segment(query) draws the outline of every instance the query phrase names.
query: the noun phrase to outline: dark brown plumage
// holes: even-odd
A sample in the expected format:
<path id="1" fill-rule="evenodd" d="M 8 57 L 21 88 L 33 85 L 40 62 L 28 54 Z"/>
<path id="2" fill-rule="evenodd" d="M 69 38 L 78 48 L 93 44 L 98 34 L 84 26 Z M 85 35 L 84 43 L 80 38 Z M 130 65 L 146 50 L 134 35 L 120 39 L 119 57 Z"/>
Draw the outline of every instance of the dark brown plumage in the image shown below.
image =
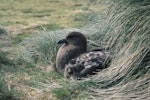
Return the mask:
<path id="1" fill-rule="evenodd" d="M 86 39 L 84 35 L 78 32 L 72 32 L 68 34 L 65 39 L 60 40 L 58 43 L 59 44 L 63 44 L 59 49 L 57 53 L 56 62 L 56 68 L 58 71 L 59 72 L 62 74 L 64 74 L 64 70 L 66 65 L 68 64 L 70 60 L 76 57 L 85 52 L 86 52 L 87 47 L 87 43 Z"/>
<path id="2" fill-rule="evenodd" d="M 95 72 L 99 69 L 103 69 L 104 67 L 104 63 L 106 59 L 108 56 L 108 52 L 106 52 L 102 49 L 94 49 L 93 51 L 87 52 L 87 43 L 86 39 L 84 35 L 78 32 L 72 32 L 68 34 L 65 39 L 60 40 L 58 43 L 64 43 L 59 49 L 57 54 L 56 61 L 56 67 L 59 73 L 64 74 L 65 79 L 66 78 L 70 78 L 71 76 L 75 78 L 77 78 L 86 77 L 84 76 L 95 74 Z"/>

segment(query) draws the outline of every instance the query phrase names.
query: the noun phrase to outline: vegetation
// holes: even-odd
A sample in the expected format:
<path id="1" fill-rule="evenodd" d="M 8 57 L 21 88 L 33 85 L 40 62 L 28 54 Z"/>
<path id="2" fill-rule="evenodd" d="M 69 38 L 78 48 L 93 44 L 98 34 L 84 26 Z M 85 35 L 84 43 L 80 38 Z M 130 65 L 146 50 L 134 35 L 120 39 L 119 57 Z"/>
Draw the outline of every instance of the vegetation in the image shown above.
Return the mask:
<path id="1" fill-rule="evenodd" d="M 68 1 L 64 0 L 35 0 L 28 0 L 24 1 L 14 0 L 6 0 L 8 1 L 2 0 L 0 6 L 0 13 L 1 13 L 0 17 L 1 21 L 0 24 L 7 27 L 5 28 L 12 34 L 21 34 L 25 33 L 28 34 L 39 31 L 40 30 L 54 30 L 64 28 L 75 27 L 79 27 L 84 24 L 84 20 L 82 21 L 83 18 L 88 16 L 80 17 L 79 17 L 81 13 L 81 15 L 91 13 L 86 11 L 91 7 L 87 5 L 89 5 L 87 1 L 86 3 L 86 0 L 78 1 L 80 0 L 72 0 Z M 103 6 L 99 8 L 97 7 L 90 8 L 93 10 L 98 9 L 96 10 L 103 8 Z M 77 16 L 76 18 L 73 16 Z M 76 21 L 73 20 L 77 19 L 76 20 Z"/>
<path id="2" fill-rule="evenodd" d="M 67 100 L 110 99 L 149 99 L 150 81 L 150 39 L 149 25 L 150 21 L 149 0 L 124 0 L 120 1 L 114 0 L 98 0 L 94 1 L 90 0 L 72 0 L 68 1 L 64 0 L 45 0 L 41 1 L 27 0 L 21 2 L 17 0 L 2 0 L 0 5 L 1 13 L 0 17 L 1 21 L 0 34 L 0 84 L 0 99 L 7 100 L 57 100 Z M 69 32 L 74 30 L 81 31 L 87 36 L 89 49 L 99 46 L 102 47 L 110 47 L 110 56 L 112 60 L 109 67 L 96 75 L 79 81 L 70 79 L 71 80 L 64 79 L 55 69 L 55 59 L 58 48 L 57 41 Z M 17 30 L 16 27 L 20 27 Z"/>

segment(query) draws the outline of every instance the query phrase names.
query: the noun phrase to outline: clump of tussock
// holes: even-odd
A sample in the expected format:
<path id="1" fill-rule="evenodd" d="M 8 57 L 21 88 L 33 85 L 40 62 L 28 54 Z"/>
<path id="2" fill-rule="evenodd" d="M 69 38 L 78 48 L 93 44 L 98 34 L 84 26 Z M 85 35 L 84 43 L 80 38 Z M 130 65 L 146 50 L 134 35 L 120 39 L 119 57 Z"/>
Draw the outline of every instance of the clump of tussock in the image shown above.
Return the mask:
<path id="1" fill-rule="evenodd" d="M 49 64 L 54 64 L 55 60 L 56 53 L 57 49 L 58 48 L 56 44 L 57 40 L 56 34 L 52 34 L 47 32 L 41 32 L 38 34 L 35 35 L 37 36 L 33 36 L 25 38 L 23 41 L 16 46 L 17 53 L 16 64 L 27 64 L 28 66 L 33 65 L 33 66 L 38 63 Z"/>

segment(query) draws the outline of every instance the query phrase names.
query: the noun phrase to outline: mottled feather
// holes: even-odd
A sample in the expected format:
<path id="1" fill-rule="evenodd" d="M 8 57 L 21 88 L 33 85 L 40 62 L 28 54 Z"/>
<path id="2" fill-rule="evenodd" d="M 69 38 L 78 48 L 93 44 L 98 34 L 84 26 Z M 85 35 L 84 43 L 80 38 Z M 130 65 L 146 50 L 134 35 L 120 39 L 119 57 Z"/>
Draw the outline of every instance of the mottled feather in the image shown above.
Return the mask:
<path id="1" fill-rule="evenodd" d="M 92 75 L 96 73 L 98 70 L 99 69 L 103 69 L 105 66 L 105 61 L 109 55 L 109 53 L 104 51 L 92 51 L 84 53 L 77 57 L 71 60 L 70 61 L 68 65 L 66 65 L 64 76 L 64 77 L 68 78 L 72 77 L 71 76 L 75 78 L 79 78 L 84 77 L 88 75 Z"/>

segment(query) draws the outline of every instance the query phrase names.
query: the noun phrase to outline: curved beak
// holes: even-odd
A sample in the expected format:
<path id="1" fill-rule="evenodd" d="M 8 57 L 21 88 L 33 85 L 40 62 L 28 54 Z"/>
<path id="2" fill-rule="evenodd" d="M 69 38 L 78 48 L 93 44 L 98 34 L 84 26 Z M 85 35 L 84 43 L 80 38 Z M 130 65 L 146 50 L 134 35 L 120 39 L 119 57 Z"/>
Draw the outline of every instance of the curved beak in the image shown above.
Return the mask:
<path id="1" fill-rule="evenodd" d="M 62 39 L 58 41 L 57 44 L 63 44 L 63 43 L 67 44 L 69 42 L 65 39 Z"/>

